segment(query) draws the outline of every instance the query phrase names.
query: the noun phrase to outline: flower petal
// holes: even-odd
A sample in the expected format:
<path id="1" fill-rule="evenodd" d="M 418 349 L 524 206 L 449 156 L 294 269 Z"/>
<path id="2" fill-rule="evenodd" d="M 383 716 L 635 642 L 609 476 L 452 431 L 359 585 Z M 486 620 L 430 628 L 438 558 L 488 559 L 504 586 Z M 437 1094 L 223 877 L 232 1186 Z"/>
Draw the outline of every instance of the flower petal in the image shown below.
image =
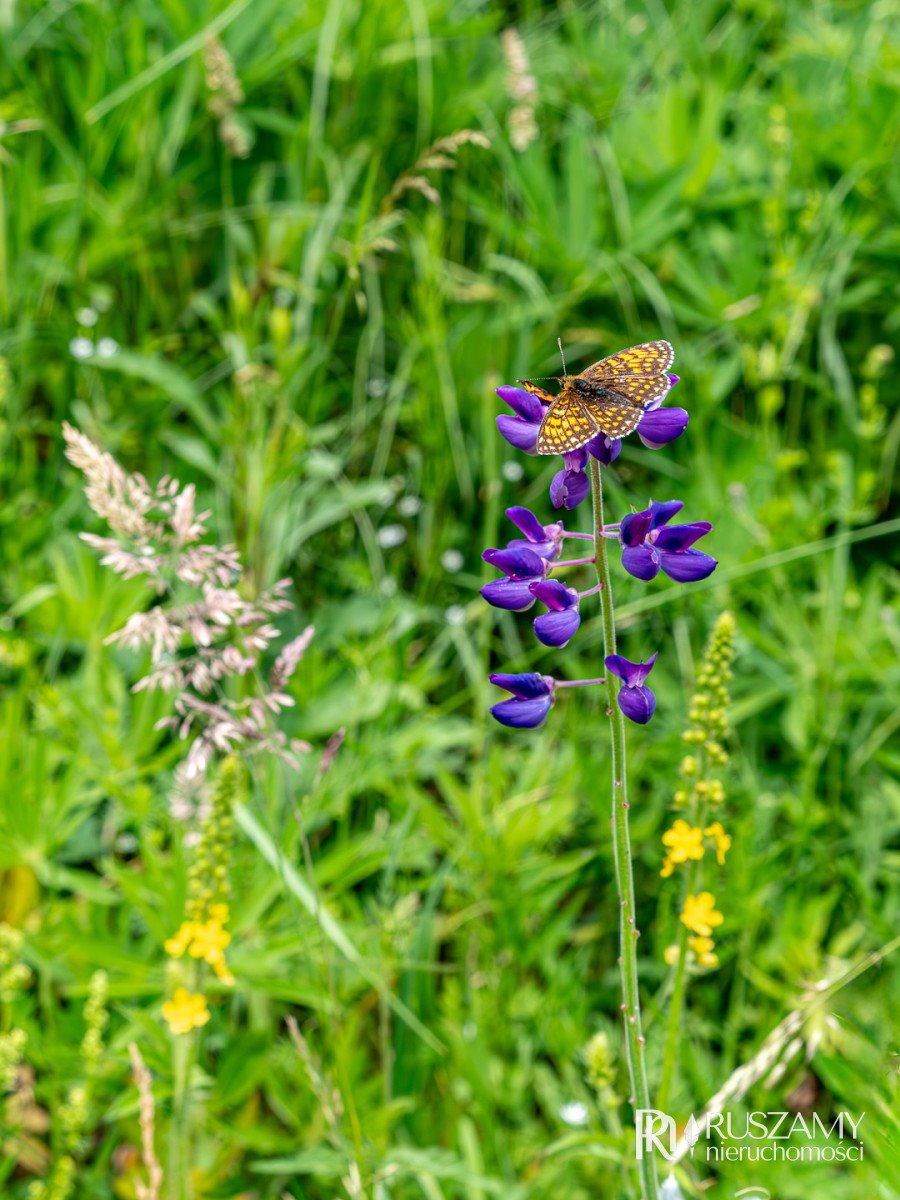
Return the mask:
<path id="1" fill-rule="evenodd" d="M 616 654 L 607 656 L 605 660 L 605 665 L 608 670 L 622 680 L 628 686 L 638 686 L 642 684 L 652 670 L 659 653 L 655 652 L 645 661 L 635 663 L 621 655 Z"/>
<path id="2" fill-rule="evenodd" d="M 659 557 L 654 547 L 645 545 L 630 547 L 624 547 L 622 555 L 622 565 L 625 570 L 634 577 L 647 581 L 652 580 L 659 573 Z"/>
<path id="3" fill-rule="evenodd" d="M 666 408 L 648 409 L 642 417 L 637 429 L 640 438 L 648 448 L 656 449 L 675 440 L 683 434 L 689 422 L 689 415 L 685 409 L 676 407 Z"/>
<path id="4" fill-rule="evenodd" d="M 584 449 L 603 465 L 608 466 L 619 456 L 622 444 L 621 439 L 611 439 L 601 432 L 584 445 Z"/>
<path id="5" fill-rule="evenodd" d="M 583 446 L 572 451 L 568 451 L 563 454 L 564 465 L 567 471 L 571 472 L 584 470 L 587 464 L 588 456 Z"/>
<path id="6" fill-rule="evenodd" d="M 683 502 L 678 500 L 671 500 L 667 502 L 662 502 L 652 501 L 650 505 L 651 521 L 651 529 L 656 529 L 665 524 L 678 512 L 683 508 Z"/>
<path id="7" fill-rule="evenodd" d="M 550 485 L 550 499 L 555 508 L 564 507 L 569 510 L 573 509 L 584 500 L 590 489 L 590 483 L 586 474 L 582 471 L 572 471 L 564 470 L 557 473 Z"/>
<path id="8" fill-rule="evenodd" d="M 524 547 L 497 549 L 489 548 L 482 553 L 483 560 L 496 567 L 512 579 L 527 579 L 542 578 L 548 564 L 530 548 Z"/>
<path id="9" fill-rule="evenodd" d="M 482 596 L 485 601 L 495 607 L 509 611 L 525 611 L 534 605 L 534 597 L 529 590 L 529 584 L 527 580 L 521 581 L 505 578 L 492 581 L 482 587 L 480 591 Z"/>
<path id="10" fill-rule="evenodd" d="M 512 386 L 504 386 L 496 389 L 496 393 L 517 415 L 530 423 L 540 423 L 544 414 L 544 406 L 537 396 L 523 388 Z"/>
<path id="11" fill-rule="evenodd" d="M 581 619 L 577 606 L 561 611 L 551 611 L 534 618 L 534 631 L 539 641 L 545 645 L 559 648 L 565 646 L 579 628 Z"/>
<path id="12" fill-rule="evenodd" d="M 675 553 L 660 551 L 661 566 L 667 576 L 677 582 L 693 582 L 707 578 L 715 569 L 718 564 L 716 559 L 698 550 L 689 549 Z"/>
<path id="13" fill-rule="evenodd" d="M 520 418 L 503 414 L 496 417 L 496 425 L 502 436 L 514 447 L 526 453 L 535 454 L 539 424 L 526 422 Z"/>
<path id="14" fill-rule="evenodd" d="M 634 687 L 622 686 L 619 691 L 617 699 L 621 711 L 632 721 L 639 724 L 647 724 L 655 712 L 656 704 L 655 695 L 649 687 L 643 686 Z"/>
<path id="15" fill-rule="evenodd" d="M 620 540 L 623 546 L 639 546 L 643 544 L 651 527 L 652 514 L 649 509 L 641 512 L 627 514 L 620 523 Z"/>
<path id="16" fill-rule="evenodd" d="M 513 674 L 493 673 L 488 677 L 491 683 L 510 692 L 519 699 L 532 699 L 539 696 L 552 696 L 555 682 L 552 677 L 542 675 L 535 672 Z"/>
<path id="17" fill-rule="evenodd" d="M 685 550 L 712 530 L 712 525 L 707 521 L 696 522 L 660 528 L 657 533 L 654 542 L 658 549 L 672 552 Z"/>
<path id="18" fill-rule="evenodd" d="M 564 611 L 578 605 L 578 596 L 575 590 L 567 587 L 560 580 L 542 580 L 528 584 L 531 594 L 553 611 Z"/>
<path id="19" fill-rule="evenodd" d="M 513 539 L 507 543 L 507 549 L 518 549 L 522 548 L 529 549 L 540 557 L 548 561 L 548 562 L 557 556 L 560 548 L 557 542 L 550 540 L 539 542 L 533 542 L 524 537 L 520 539 Z"/>
<path id="20" fill-rule="evenodd" d="M 491 714 L 499 723 L 512 728 L 537 728 L 543 724 L 552 705 L 552 701 L 549 696 L 527 700 L 520 700 L 514 699 L 501 702 L 491 707 Z"/>
<path id="21" fill-rule="evenodd" d="M 546 538 L 544 527 L 535 514 L 523 506 L 513 506 L 505 510 L 505 515 L 525 536 L 531 542 L 539 542 Z"/>

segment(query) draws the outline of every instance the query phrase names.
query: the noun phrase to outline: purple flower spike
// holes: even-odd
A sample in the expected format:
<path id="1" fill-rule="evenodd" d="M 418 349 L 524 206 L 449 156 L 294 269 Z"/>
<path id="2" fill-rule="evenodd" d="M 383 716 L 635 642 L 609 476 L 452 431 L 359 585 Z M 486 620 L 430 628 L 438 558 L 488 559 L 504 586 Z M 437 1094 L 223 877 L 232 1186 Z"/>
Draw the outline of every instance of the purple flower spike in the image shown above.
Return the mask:
<path id="1" fill-rule="evenodd" d="M 555 680 L 551 677 L 533 673 L 517 674 L 490 674 L 490 682 L 511 693 L 512 698 L 492 706 L 491 713 L 498 722 L 512 728 L 537 728 L 543 724 L 555 699 Z"/>
<path id="2" fill-rule="evenodd" d="M 590 483 L 585 470 L 588 458 L 587 451 L 583 448 L 563 454 L 565 468 L 555 475 L 550 487 L 550 498 L 554 508 L 564 507 L 571 511 L 582 502 L 590 490 Z"/>
<path id="3" fill-rule="evenodd" d="M 520 506 L 514 506 L 506 509 L 506 515 L 519 530 L 523 533 L 524 537 L 511 540 L 507 544 L 508 549 L 527 548 L 548 561 L 558 556 L 564 533 L 563 523 L 559 522 L 544 526 L 530 510 Z"/>
<path id="4" fill-rule="evenodd" d="M 657 651 L 646 662 L 634 663 L 620 655 L 608 655 L 605 660 L 606 669 L 622 680 L 617 699 L 618 704 L 624 715 L 634 722 L 640 724 L 647 724 L 655 712 L 656 704 L 655 694 L 644 684 L 655 663 L 657 656 Z"/>
<path id="5" fill-rule="evenodd" d="M 555 580 L 545 580 L 531 583 L 529 587 L 532 594 L 550 610 L 534 620 L 534 630 L 539 641 L 545 645 L 561 648 L 565 646 L 580 626 L 579 597 L 576 591 Z"/>
<path id="6" fill-rule="evenodd" d="M 538 431 L 544 414 L 544 406 L 536 396 L 521 388 L 510 386 L 504 386 L 495 390 L 496 394 L 514 410 L 515 416 L 503 414 L 496 418 L 497 427 L 502 436 L 514 447 L 528 454 L 535 454 Z"/>
<path id="7" fill-rule="evenodd" d="M 693 544 L 712 530 L 710 522 L 696 522 L 688 524 L 668 526 L 667 522 L 683 507 L 682 502 L 673 500 L 668 502 L 653 502 L 647 510 L 627 515 L 620 523 L 619 537 L 623 548 L 622 563 L 626 571 L 634 577 L 647 581 L 654 579 L 660 569 L 675 582 L 694 582 L 708 577 L 717 566 L 717 559 L 692 548 Z"/>

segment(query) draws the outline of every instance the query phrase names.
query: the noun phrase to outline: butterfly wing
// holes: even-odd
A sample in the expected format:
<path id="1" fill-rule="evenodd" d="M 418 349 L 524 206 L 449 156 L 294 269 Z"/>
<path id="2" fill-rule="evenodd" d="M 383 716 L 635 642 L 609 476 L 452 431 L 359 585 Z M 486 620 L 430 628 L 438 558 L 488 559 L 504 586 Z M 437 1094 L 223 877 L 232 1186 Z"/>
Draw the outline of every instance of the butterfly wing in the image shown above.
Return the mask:
<path id="1" fill-rule="evenodd" d="M 537 386 L 536 384 L 528 380 L 518 380 L 519 385 L 526 391 L 536 396 L 542 403 L 550 404 L 556 399 L 554 395 Z"/>
<path id="2" fill-rule="evenodd" d="M 585 401 L 570 389 L 565 389 L 553 402 L 543 418 L 538 434 L 536 447 L 538 454 L 562 454 L 580 448 L 603 428 L 599 406 Z"/>
<path id="3" fill-rule="evenodd" d="M 596 386 L 605 393 L 612 393 L 625 403 L 644 409 L 653 402 L 660 401 L 666 396 L 672 385 L 667 374 L 634 374 L 612 373 L 594 381 L 584 381 L 591 387 Z"/>
<path id="4" fill-rule="evenodd" d="M 674 349 L 665 339 L 645 343 L 620 351 L 589 366 L 579 377 L 597 381 L 613 375 L 664 375 L 671 367 L 674 360 Z"/>

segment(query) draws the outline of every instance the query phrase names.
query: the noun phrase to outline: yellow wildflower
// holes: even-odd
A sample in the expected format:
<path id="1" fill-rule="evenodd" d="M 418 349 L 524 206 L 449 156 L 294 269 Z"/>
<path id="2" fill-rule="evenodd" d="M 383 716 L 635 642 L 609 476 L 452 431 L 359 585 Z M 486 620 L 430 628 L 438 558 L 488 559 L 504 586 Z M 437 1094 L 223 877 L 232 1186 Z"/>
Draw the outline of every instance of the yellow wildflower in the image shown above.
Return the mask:
<path id="1" fill-rule="evenodd" d="M 679 947 L 677 943 L 667 946 L 664 952 L 664 957 L 665 961 L 669 966 L 673 966 L 677 963 L 679 956 Z"/>
<path id="2" fill-rule="evenodd" d="M 176 1035 L 189 1032 L 206 1024 L 210 1020 L 210 1015 L 205 997 L 201 994 L 190 994 L 185 987 L 178 987 L 172 998 L 162 1006 L 162 1013 L 169 1026 L 171 1032 Z"/>
<path id="3" fill-rule="evenodd" d="M 194 937 L 194 932 L 196 927 L 194 922 L 183 922 L 176 934 L 166 940 L 164 946 L 166 953 L 175 958 L 181 957 L 188 949 Z"/>
<path id="4" fill-rule="evenodd" d="M 726 854 L 730 848 L 732 843 L 732 839 L 725 831 L 721 823 L 717 821 L 707 827 L 704 831 L 704 836 L 714 838 L 717 860 L 719 865 L 724 865 Z"/>
<path id="5" fill-rule="evenodd" d="M 699 936 L 687 939 L 689 946 L 695 955 L 698 963 L 702 967 L 715 968 L 719 963 L 717 955 L 713 952 L 714 942 L 711 938 Z"/>
<path id="6" fill-rule="evenodd" d="M 701 859 L 704 853 L 703 842 L 703 833 L 700 827 L 692 827 L 685 819 L 679 818 L 674 822 L 673 826 L 662 835 L 662 842 L 668 849 L 661 874 L 665 877 L 672 873 L 673 864 L 683 863 L 690 859 L 697 860 Z"/>
<path id="7" fill-rule="evenodd" d="M 684 908 L 680 917 L 683 924 L 694 933 L 703 937 L 710 937 L 713 928 L 723 923 L 724 919 L 723 915 L 715 909 L 715 898 L 712 893 L 705 891 L 697 895 L 691 894 L 686 897 Z"/>
<path id="8" fill-rule="evenodd" d="M 193 929 L 193 935 L 189 950 L 190 955 L 195 958 L 202 958 L 211 964 L 216 960 L 222 958 L 225 950 L 231 941 L 231 936 L 219 920 L 210 920 L 204 923 L 195 923 Z"/>
<path id="9" fill-rule="evenodd" d="M 227 966 L 224 952 L 231 941 L 231 935 L 223 926 L 230 912 L 226 903 L 217 903 L 210 906 L 211 918 L 205 922 L 197 921 L 184 922 L 176 934 L 165 942 L 165 950 L 173 957 L 180 957 L 187 951 L 192 958 L 202 959 L 210 965 L 221 982 L 230 985 L 234 983 L 234 979 Z"/>

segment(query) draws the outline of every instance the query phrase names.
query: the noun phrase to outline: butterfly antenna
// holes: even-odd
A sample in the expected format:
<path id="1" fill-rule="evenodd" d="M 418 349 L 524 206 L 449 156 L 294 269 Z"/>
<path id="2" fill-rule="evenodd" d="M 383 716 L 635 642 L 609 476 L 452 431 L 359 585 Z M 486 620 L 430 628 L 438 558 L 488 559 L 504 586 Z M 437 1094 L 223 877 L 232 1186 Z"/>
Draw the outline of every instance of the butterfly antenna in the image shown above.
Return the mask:
<path id="1" fill-rule="evenodd" d="M 559 349 L 561 356 L 564 376 L 567 376 L 567 371 L 563 349 L 561 339 L 559 336 L 557 340 Z"/>

